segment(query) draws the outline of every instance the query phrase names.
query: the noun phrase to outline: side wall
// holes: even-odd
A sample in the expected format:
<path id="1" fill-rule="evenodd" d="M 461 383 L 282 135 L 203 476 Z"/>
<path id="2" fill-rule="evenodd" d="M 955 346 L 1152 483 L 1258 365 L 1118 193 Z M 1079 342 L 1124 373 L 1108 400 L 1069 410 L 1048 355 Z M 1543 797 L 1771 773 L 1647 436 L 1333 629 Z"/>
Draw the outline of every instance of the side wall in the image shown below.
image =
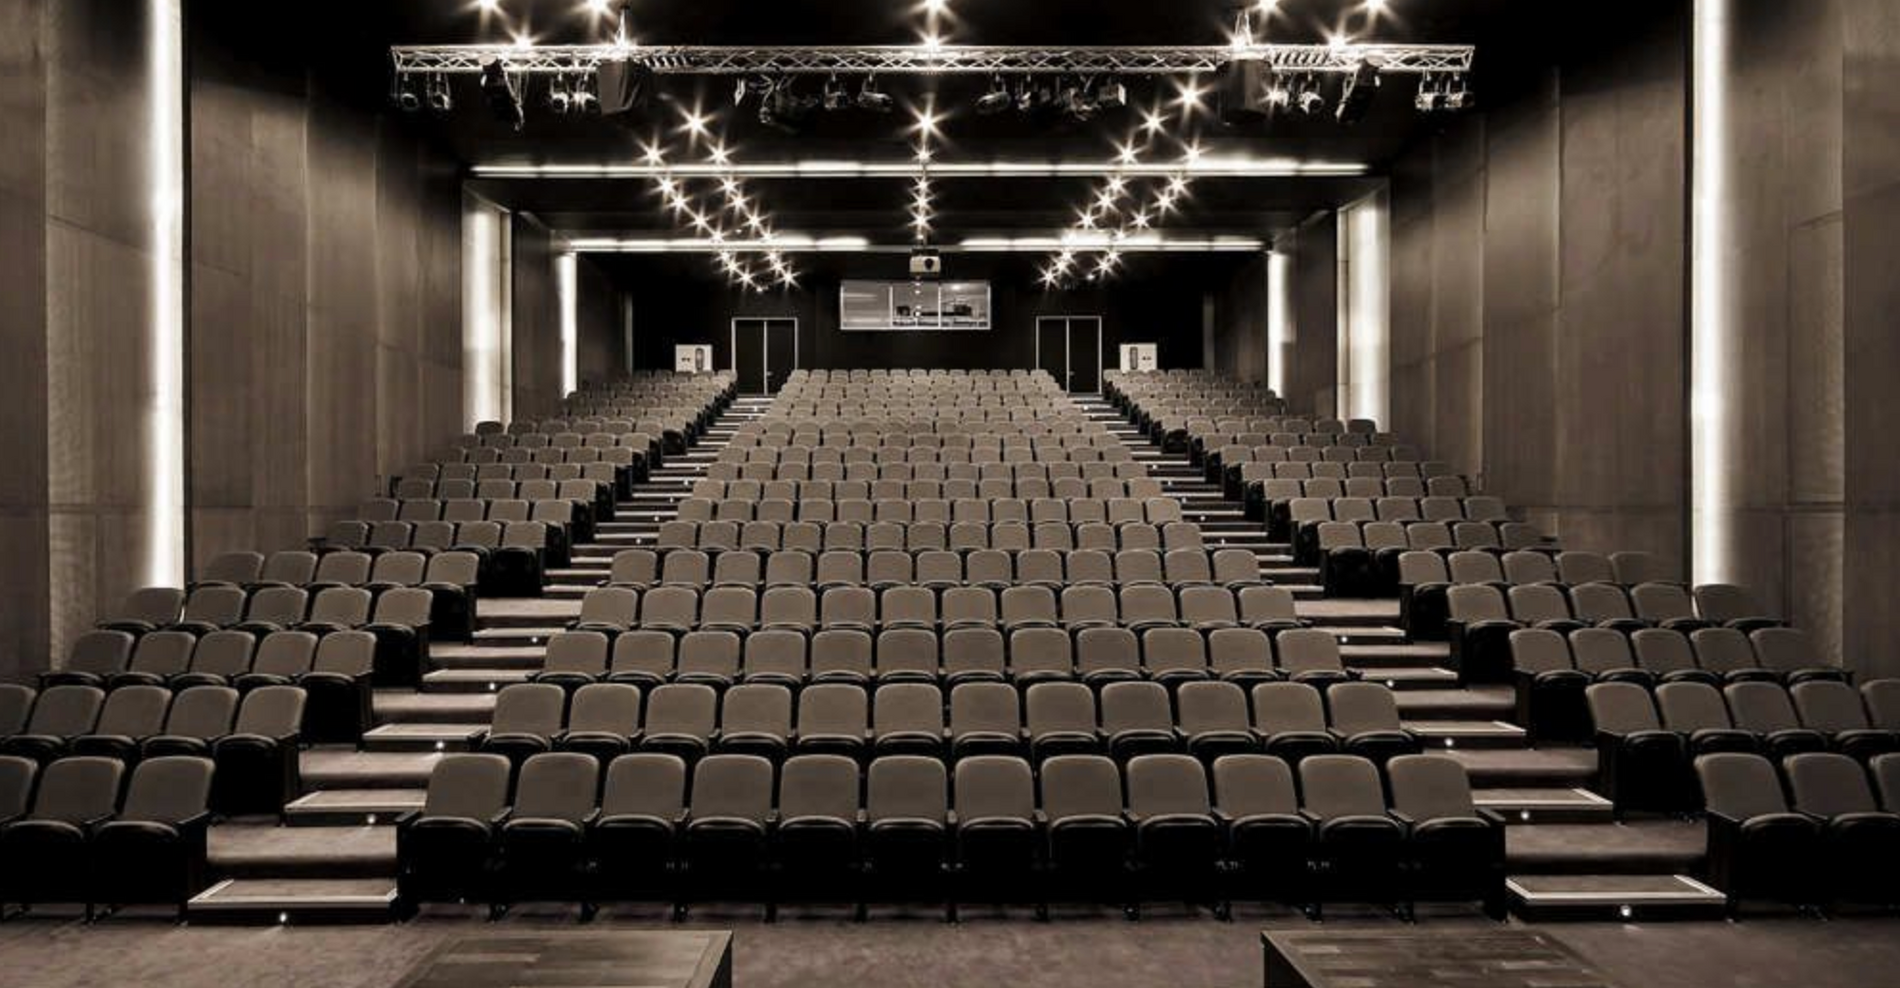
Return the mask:
<path id="1" fill-rule="evenodd" d="M 1392 168 L 1392 427 L 1471 472 L 1569 547 L 1644 550 L 1681 562 L 1686 497 L 1685 388 L 1686 20 L 1670 17 L 1610 52 L 1566 58 L 1537 78 L 1526 96 L 1482 115 L 1459 118 L 1405 155 Z"/>

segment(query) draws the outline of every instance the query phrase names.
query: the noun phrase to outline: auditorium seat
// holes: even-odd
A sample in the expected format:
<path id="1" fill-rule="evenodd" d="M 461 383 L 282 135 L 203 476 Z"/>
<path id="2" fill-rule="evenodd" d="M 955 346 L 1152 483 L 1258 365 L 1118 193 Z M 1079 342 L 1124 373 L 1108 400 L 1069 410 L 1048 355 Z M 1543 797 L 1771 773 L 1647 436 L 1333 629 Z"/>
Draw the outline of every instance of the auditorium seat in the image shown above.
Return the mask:
<path id="1" fill-rule="evenodd" d="M 373 678 L 376 644 L 375 636 L 364 629 L 328 634 L 316 643 L 314 657 L 307 672 L 293 678 L 306 694 L 304 736 L 311 743 L 356 742 L 373 726 Z M 239 685 L 251 688 L 262 685 L 288 685 L 292 676 L 251 679 Z"/>
<path id="2" fill-rule="evenodd" d="M 949 857 L 950 819 L 945 765 L 936 758 L 899 754 L 879 756 L 870 763 L 865 782 L 865 885 L 860 902 L 860 918 L 867 899 L 888 897 L 909 901 L 938 898 L 946 902 L 946 919 L 955 919 L 954 901 L 950 898 L 945 865 Z"/>
<path id="3" fill-rule="evenodd" d="M 1690 767 L 1683 737 L 1664 729 L 1650 693 L 1640 685 L 1624 682 L 1597 682 L 1585 690 L 1596 739 L 1599 785 L 1621 814 L 1629 810 L 1681 811 L 1693 804 L 1693 795 L 1686 784 Z"/>
<path id="4" fill-rule="evenodd" d="M 1321 875 L 1314 885 L 1309 915 L 1317 920 L 1326 901 L 1345 901 L 1399 904 L 1405 899 L 1402 871 L 1407 849 L 1404 829 L 1398 820 L 1389 815 L 1378 768 L 1366 758 L 1341 754 L 1316 754 L 1301 760 L 1297 767 L 1303 812 L 1315 824 L 1315 859 Z"/>
<path id="5" fill-rule="evenodd" d="M 1134 904 L 1125 887 L 1126 862 L 1133 845 L 1132 832 L 1125 810 L 1121 777 L 1114 762 L 1100 755 L 1064 754 L 1043 761 L 1040 773 L 1040 804 L 1047 821 L 1049 881 L 1064 898 L 1120 902 L 1134 916 Z"/>
<path id="6" fill-rule="evenodd" d="M 1223 848 L 1221 829 L 1214 818 L 1203 764 L 1193 757 L 1175 754 L 1146 754 L 1131 759 L 1126 766 L 1128 814 L 1135 830 L 1135 857 L 1139 898 L 1175 897 L 1190 902 L 1212 902 L 1217 917 L 1226 918 L 1228 906 L 1221 897 L 1220 866 Z"/>
<path id="7" fill-rule="evenodd" d="M 1479 901 L 1488 917 L 1502 922 L 1506 914 L 1505 885 L 1506 857 L 1504 820 L 1491 810 L 1475 806 L 1465 766 L 1448 756 L 1410 754 L 1393 757 L 1385 766 L 1391 798 L 1391 815 L 1406 828 L 1407 896 L 1412 901 Z"/>
<path id="8" fill-rule="evenodd" d="M 89 914 L 94 903 L 111 907 L 144 903 L 160 903 L 173 906 L 182 921 L 188 902 L 209 884 L 207 833 L 210 817 L 207 807 L 215 801 L 215 782 L 221 782 L 223 769 L 204 759 L 192 757 L 159 757 L 140 762 L 132 771 L 123 802 L 113 818 L 98 825 L 88 836 L 85 863 L 69 872 L 69 879 L 85 883 Z"/>
<path id="9" fill-rule="evenodd" d="M 1844 681 L 1817 679 L 1797 683 L 1788 690 L 1802 727 L 1825 734 L 1832 749 L 1865 762 L 1876 756 L 1900 750 L 1900 733 L 1874 727 L 1862 702 L 1862 694 Z"/>
<path id="10" fill-rule="evenodd" d="M 1332 683 L 1325 692 L 1329 729 L 1341 739 L 1343 753 L 1364 757 L 1379 765 L 1398 755 L 1419 753 L 1421 745 L 1419 738 L 1403 726 L 1392 691 L 1383 685 L 1363 682 Z"/>
<path id="11" fill-rule="evenodd" d="M 0 828 L 0 901 L 27 905 L 50 902 L 84 902 L 90 920 L 93 902 L 87 879 L 86 846 L 92 833 L 116 813 L 125 763 L 113 758 L 74 757 L 55 759 L 41 768 L 31 810 Z"/>
<path id="12" fill-rule="evenodd" d="M 1512 632 L 1510 638 L 1514 672 L 1515 722 L 1527 729 L 1533 741 L 1580 741 L 1589 738 L 1590 726 L 1583 693 L 1591 681 L 1591 676 L 1575 667 L 1569 643 L 1561 633 L 1545 629 L 1520 629 Z"/>
<path id="13" fill-rule="evenodd" d="M 1892 907 L 1900 884 L 1900 815 L 1881 809 L 1871 788 L 1864 765 L 1845 755 L 1836 753 L 1804 753 L 1791 756 L 1783 763 L 1794 810 L 1820 820 L 1820 877 L 1827 900 L 1857 902 Z"/>
<path id="14" fill-rule="evenodd" d="M 482 901 L 492 894 L 489 865 L 497 829 L 507 817 L 512 770 L 508 760 L 500 755 L 485 753 L 454 753 L 443 756 L 432 769 L 423 806 L 397 820 L 398 895 L 407 906 L 430 902 Z"/>
<path id="15" fill-rule="evenodd" d="M 712 748 L 720 754 L 751 754 L 776 762 L 784 759 L 790 749 L 793 726 L 793 700 L 791 690 L 782 685 L 762 684 L 746 684 L 730 688 L 721 696 L 719 729 Z"/>
<path id="16" fill-rule="evenodd" d="M 63 754 L 71 740 L 93 732 L 107 694 L 96 687 L 80 685 L 58 685 L 42 690 L 33 703 L 31 713 L 20 732 L 0 738 L 0 754 L 20 756 L 44 764 Z"/>
<path id="17" fill-rule="evenodd" d="M 300 760 L 301 729 L 305 718 L 306 697 L 304 689 L 290 686 L 263 686 L 244 694 L 231 731 L 212 740 L 209 753 L 217 765 L 216 783 L 211 792 L 211 804 L 221 815 L 282 814 L 286 805 L 303 793 Z"/>
<path id="18" fill-rule="evenodd" d="M 695 766 L 680 858 L 684 868 L 675 897 L 675 918 L 684 918 L 692 898 L 710 898 L 720 893 L 757 896 L 764 881 L 764 868 L 769 860 L 768 838 L 773 806 L 774 775 L 772 762 L 755 755 L 727 753 L 708 756 Z"/>
<path id="19" fill-rule="evenodd" d="M 952 893 L 952 916 L 958 900 L 1036 901 L 1040 916 L 1047 916 L 1046 898 L 1040 882 L 1032 880 L 1042 859 L 1034 776 L 1028 763 L 1018 757 L 991 754 L 964 757 L 954 765 L 953 788 L 956 885 Z"/>
<path id="20" fill-rule="evenodd" d="M 161 731 L 173 697 L 172 691 L 162 686 L 134 685 L 116 689 L 107 695 L 91 732 L 70 739 L 63 752 L 75 756 L 92 756 L 113 758 L 128 762 L 136 760 L 140 743 Z"/>
<path id="21" fill-rule="evenodd" d="M 561 730 L 567 696 L 559 686 L 546 683 L 528 683 L 505 686 L 497 695 L 489 727 L 477 735 L 473 743 L 477 751 L 499 755 L 517 767 L 531 756 L 551 749 L 553 738 Z"/>

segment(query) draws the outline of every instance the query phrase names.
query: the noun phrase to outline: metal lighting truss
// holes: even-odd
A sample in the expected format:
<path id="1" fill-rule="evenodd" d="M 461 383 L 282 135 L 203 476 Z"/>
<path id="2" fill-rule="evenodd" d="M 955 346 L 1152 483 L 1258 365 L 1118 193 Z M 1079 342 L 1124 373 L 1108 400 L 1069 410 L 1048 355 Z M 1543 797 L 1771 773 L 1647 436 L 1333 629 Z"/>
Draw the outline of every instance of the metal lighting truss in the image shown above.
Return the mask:
<path id="1" fill-rule="evenodd" d="M 604 62 L 623 61 L 644 66 L 661 75 L 747 76 L 872 74 L 1091 75 L 1172 75 L 1213 72 L 1232 61 L 1258 61 L 1273 69 L 1296 73 L 1348 73 L 1362 63 L 1376 64 L 1383 73 L 1440 74 L 1469 72 L 1475 48 L 1466 45 L 1342 44 L 1338 45 L 1242 44 L 1187 46 L 997 46 L 975 45 L 803 46 L 651 46 L 611 43 L 561 46 L 507 45 L 394 46 L 389 50 L 397 73 L 479 73 L 485 63 L 498 60 L 512 73 L 557 74 L 594 69 Z"/>

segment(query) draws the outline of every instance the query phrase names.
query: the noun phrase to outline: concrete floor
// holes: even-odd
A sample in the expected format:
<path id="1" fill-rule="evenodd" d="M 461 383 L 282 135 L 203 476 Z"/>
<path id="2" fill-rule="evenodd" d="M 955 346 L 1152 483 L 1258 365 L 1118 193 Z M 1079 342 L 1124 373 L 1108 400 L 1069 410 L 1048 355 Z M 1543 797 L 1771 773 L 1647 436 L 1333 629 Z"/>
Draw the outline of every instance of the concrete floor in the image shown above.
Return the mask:
<path id="1" fill-rule="evenodd" d="M 984 988 L 1013 984 L 1036 988 L 1231 988 L 1261 984 L 1260 931 L 1272 928 L 1311 928 L 1295 915 L 1260 907 L 1240 909 L 1230 925 L 1156 906 L 1138 926 L 1104 914 L 1059 915 L 1049 924 L 1034 923 L 1021 913 L 968 909 L 962 925 L 943 925 L 933 911 L 878 911 L 870 924 L 850 924 L 839 911 L 789 909 L 775 926 L 761 924 L 756 909 L 701 909 L 690 926 L 735 929 L 735 984 L 743 988 L 850 986 L 857 988 Z M 12 988 L 198 988 L 209 985 L 291 988 L 390 988 L 437 943 L 461 936 L 545 927 L 607 933 L 617 928 L 672 928 L 655 909 L 606 913 L 593 926 L 581 927 L 552 907 L 514 916 L 493 927 L 459 910 L 433 911 L 406 925 L 337 927 L 179 927 L 153 919 L 118 917 L 91 927 L 49 917 L 11 921 L 0 927 L 0 983 Z M 1900 920 L 1765 918 L 1740 923 L 1570 924 L 1544 927 L 1627 988 L 1882 988 L 1895 984 L 1900 964 Z M 1417 929 L 1451 934 L 1491 926 L 1467 915 L 1426 916 Z M 1356 929 L 1406 929 L 1391 919 L 1341 910 L 1327 924 Z"/>

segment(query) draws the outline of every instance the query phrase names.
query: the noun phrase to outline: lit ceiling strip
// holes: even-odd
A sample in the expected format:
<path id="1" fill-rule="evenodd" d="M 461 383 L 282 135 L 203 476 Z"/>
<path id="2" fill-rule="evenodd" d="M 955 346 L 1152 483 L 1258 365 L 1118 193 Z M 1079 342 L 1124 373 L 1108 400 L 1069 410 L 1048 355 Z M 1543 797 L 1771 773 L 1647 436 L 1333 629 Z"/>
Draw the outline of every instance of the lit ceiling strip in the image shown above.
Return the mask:
<path id="1" fill-rule="evenodd" d="M 604 62 L 629 61 L 661 75 L 722 75 L 947 74 L 1172 75 L 1213 72 L 1231 61 L 1257 61 L 1286 72 L 1349 73 L 1361 62 L 1377 62 L 1384 73 L 1449 73 L 1470 71 L 1474 50 L 1470 45 L 1338 44 L 1235 44 L 1176 46 L 1009 46 L 932 44 L 875 46 L 646 46 L 625 41 L 586 45 L 517 44 L 391 46 L 390 53 L 396 72 L 479 73 L 484 63 L 500 60 L 510 72 L 559 73 L 592 70 Z"/>
<path id="2" fill-rule="evenodd" d="M 826 160 L 779 162 L 684 163 L 664 165 L 634 164 L 581 164 L 475 165 L 472 170 L 473 177 L 497 179 L 641 179 L 669 176 L 676 178 L 704 177 L 830 179 L 872 178 L 913 179 L 920 178 L 1101 178 L 1110 176 L 1167 178 L 1181 173 L 1194 178 L 1354 177 L 1369 174 L 1364 163 L 1309 161 L 1287 158 L 1251 158 L 1205 155 L 1190 163 L 1139 162 L 1119 165 L 1089 162 L 996 161 L 992 162 L 898 161 L 871 162 Z"/>
<path id="3" fill-rule="evenodd" d="M 786 253 L 909 253 L 914 245 L 907 243 L 874 244 L 864 237 L 814 237 L 779 233 L 770 241 L 715 240 L 708 238 L 631 237 L 592 237 L 569 234 L 563 236 L 569 249 L 585 253 L 621 253 L 636 254 L 746 252 L 776 251 Z M 972 237 L 934 248 L 944 253 L 1035 253 L 1061 249 L 1104 250 L 1112 244 L 1106 231 L 1097 237 L 1078 236 Z M 1154 253 L 1189 252 L 1259 252 L 1270 246 L 1264 239 L 1250 237 L 1220 236 L 1200 238 L 1172 238 L 1157 236 L 1128 237 L 1112 243 L 1118 251 Z"/>

